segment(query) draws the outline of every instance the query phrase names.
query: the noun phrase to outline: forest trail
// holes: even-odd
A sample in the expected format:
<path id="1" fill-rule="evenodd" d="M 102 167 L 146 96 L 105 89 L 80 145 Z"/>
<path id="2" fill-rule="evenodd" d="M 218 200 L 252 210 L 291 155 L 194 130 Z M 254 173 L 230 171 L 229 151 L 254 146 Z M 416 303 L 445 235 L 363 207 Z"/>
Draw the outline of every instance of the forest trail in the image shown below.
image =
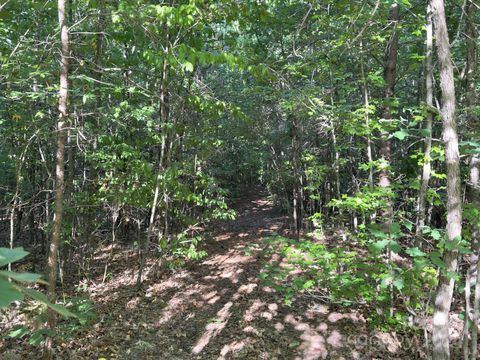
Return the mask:
<path id="1" fill-rule="evenodd" d="M 0 55 L 0 360 L 47 359 L 73 360 L 162 359 L 480 359 L 480 224 L 480 0 L 288 1 L 0 0 L 1 28 Z M 288 220 L 269 200 L 288 209 Z"/>
<path id="2" fill-rule="evenodd" d="M 205 245 L 209 255 L 205 260 L 189 269 L 150 271 L 141 294 L 133 289 L 133 276 L 113 278 L 109 283 L 94 289 L 95 299 L 101 306 L 104 317 L 92 334 L 76 343 L 79 359 L 86 356 L 125 359 L 352 359 L 395 358 L 394 353 L 400 350 L 398 341 L 386 333 L 373 340 L 367 336 L 366 323 L 358 312 L 342 313 L 325 305 L 299 298 L 291 307 L 284 306 L 282 297 L 271 289 L 260 284 L 258 276 L 263 262 L 258 249 L 247 256 L 244 248 L 260 248 L 262 238 L 280 231 L 286 219 L 277 213 L 261 191 L 239 201 L 235 207 L 238 214 L 236 220 L 215 224 L 215 231 Z M 393 353 L 381 355 L 383 343 L 385 352 L 389 350 Z"/>
<path id="3" fill-rule="evenodd" d="M 187 268 L 171 269 L 151 265 L 143 287 L 139 292 L 135 287 L 135 278 L 124 254 L 119 254 L 112 268 L 112 275 L 104 285 L 95 280 L 87 289 L 97 306 L 97 322 L 79 336 L 61 345 L 57 350 L 57 359 L 266 359 L 344 359 L 409 358 L 401 355 L 404 346 L 391 334 L 369 334 L 364 318 L 358 311 L 343 312 L 333 306 L 300 296 L 291 306 L 284 305 L 282 296 L 270 288 L 262 285 L 258 277 L 265 259 L 260 250 L 263 238 L 281 230 L 287 220 L 274 210 L 264 194 L 259 192 L 237 202 L 236 208 L 238 215 L 235 220 L 218 223 L 205 245 L 209 255 L 206 259 Z M 246 254 L 246 247 L 252 250 Z"/>

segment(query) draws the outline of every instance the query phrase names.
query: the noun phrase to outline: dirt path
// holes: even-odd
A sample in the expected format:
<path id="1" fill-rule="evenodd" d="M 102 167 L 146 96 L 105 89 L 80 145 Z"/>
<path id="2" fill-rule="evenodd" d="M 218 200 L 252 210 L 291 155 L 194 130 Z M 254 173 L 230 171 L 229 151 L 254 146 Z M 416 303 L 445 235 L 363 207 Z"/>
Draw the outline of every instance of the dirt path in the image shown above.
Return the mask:
<path id="1" fill-rule="evenodd" d="M 260 245 L 262 238 L 280 230 L 285 220 L 271 208 L 271 204 L 259 193 L 237 203 L 238 218 L 234 221 L 226 222 L 215 226 L 215 232 L 206 245 L 209 255 L 205 260 L 189 269 L 170 270 L 158 269 L 149 273 L 142 291 L 138 292 L 134 286 L 134 280 L 127 260 L 115 266 L 115 275 L 106 284 L 90 286 L 89 292 L 99 306 L 97 323 L 80 338 L 74 339 L 60 346 L 58 359 L 218 359 L 349 359 L 402 358 L 400 353 L 405 345 L 390 335 L 369 334 L 362 316 L 356 311 L 342 312 L 327 305 L 302 298 L 297 300 L 290 307 L 283 305 L 282 297 L 269 288 L 262 285 L 258 278 L 263 261 L 258 250 L 246 256 L 245 247 L 256 243 Z"/>

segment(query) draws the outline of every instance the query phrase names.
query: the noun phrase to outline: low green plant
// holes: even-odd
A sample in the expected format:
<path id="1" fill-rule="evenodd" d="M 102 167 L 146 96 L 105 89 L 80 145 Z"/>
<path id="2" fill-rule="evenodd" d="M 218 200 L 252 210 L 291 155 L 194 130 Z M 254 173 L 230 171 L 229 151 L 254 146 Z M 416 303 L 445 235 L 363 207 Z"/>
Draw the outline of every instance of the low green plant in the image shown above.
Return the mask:
<path id="1" fill-rule="evenodd" d="M 43 304 L 62 315 L 66 317 L 76 317 L 76 315 L 64 307 L 50 302 L 44 294 L 36 290 L 27 287 L 22 284 L 36 284 L 46 284 L 41 275 L 32 273 L 0 270 L 0 308 L 8 307 L 13 302 L 23 300 L 25 296 L 38 301 Z M 20 247 L 11 249 L 7 248 L 0 248 L 0 268 L 4 267 L 10 264 L 16 263 L 28 255 L 28 252 Z"/>
<path id="2" fill-rule="evenodd" d="M 376 326 L 384 326 L 397 329 L 408 327 L 408 316 L 413 312 L 427 311 L 426 304 L 429 290 L 435 289 L 437 272 L 436 255 L 428 254 L 415 247 L 405 249 L 399 244 L 399 240 L 409 228 L 399 224 L 393 224 L 390 233 L 384 233 L 376 226 L 368 228 L 370 236 L 366 246 L 336 247 L 306 239 L 297 241 L 279 236 L 265 238 L 264 258 L 269 259 L 268 255 L 277 254 L 280 259 L 263 263 L 263 270 L 259 276 L 263 283 L 274 288 L 284 296 L 284 300 L 287 305 L 292 304 L 296 296 L 304 294 L 330 302 L 346 306 L 355 304 L 374 307 L 376 311 L 370 311 L 369 322 Z M 402 258 L 402 262 L 392 261 L 387 255 L 387 251 L 398 254 Z M 393 316 L 388 315 L 392 297 L 396 298 Z"/>

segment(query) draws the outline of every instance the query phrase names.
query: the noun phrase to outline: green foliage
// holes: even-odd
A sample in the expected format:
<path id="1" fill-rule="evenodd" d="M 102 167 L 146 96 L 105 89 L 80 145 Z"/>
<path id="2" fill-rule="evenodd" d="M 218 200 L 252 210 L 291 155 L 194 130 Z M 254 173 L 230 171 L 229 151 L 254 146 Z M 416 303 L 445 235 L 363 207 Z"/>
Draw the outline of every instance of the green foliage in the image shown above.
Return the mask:
<path id="1" fill-rule="evenodd" d="M 46 296 L 39 291 L 22 286 L 18 283 L 46 283 L 42 280 L 40 275 L 29 273 L 21 273 L 9 271 L 0 271 L 0 308 L 6 307 L 10 304 L 15 301 L 23 300 L 24 296 L 27 296 L 44 304 L 55 311 L 66 317 L 76 317 L 75 314 L 63 307 L 50 302 Z M 16 248 L 12 249 L 4 248 L 0 248 L 0 267 L 17 262 L 29 254 L 22 248 Z"/>
<path id="2" fill-rule="evenodd" d="M 446 268 L 441 256 L 446 250 L 469 254 L 473 228 L 479 225 L 479 209 L 467 203 L 463 215 L 468 225 L 461 238 L 447 241 L 443 230 L 446 195 L 445 150 L 440 140 L 441 126 L 439 111 L 424 104 L 424 68 L 425 4 L 410 0 L 361 1 L 231 1 L 180 0 L 172 4 L 135 0 L 101 1 L 70 1 L 67 15 L 70 43 L 68 140 L 66 146 L 66 199 L 61 241 L 69 252 L 93 255 L 104 241 L 103 234 L 118 231 L 123 220 L 130 219 L 139 227 L 133 243 L 139 244 L 150 224 L 157 236 L 155 255 L 173 259 L 173 266 L 206 257 L 195 229 L 215 220 L 233 220 L 236 214 L 228 207 L 232 200 L 261 183 L 267 188 L 272 201 L 292 217 L 294 203 L 299 225 L 309 232 L 312 227 L 327 240 L 331 230 L 357 231 L 348 244 L 320 243 L 304 240 L 297 243 L 279 237 L 267 239 L 267 253 L 278 252 L 284 259 L 267 264 L 261 278 L 284 293 L 289 304 L 299 294 L 319 295 L 343 304 L 370 304 L 384 311 L 393 295 L 398 312 L 385 322 L 392 325 L 406 322 L 406 309 L 423 310 L 425 294 L 435 286 L 436 271 Z M 24 231 L 20 213 L 34 217 L 28 230 L 36 244 L 38 232 L 44 237 L 51 229 L 56 148 L 55 121 L 58 115 L 58 74 L 56 5 L 54 1 L 3 1 L 0 17 L 0 55 L 2 94 L 0 101 L 0 201 L 20 225 L 19 233 Z M 39 275 L 1 270 L 0 275 L 0 308 L 27 296 L 67 316 L 91 312 L 91 305 L 81 300 L 63 307 L 49 303 L 45 295 L 24 285 L 43 283 Z M 478 131 L 469 122 L 480 113 L 480 107 L 467 103 L 465 94 L 457 90 L 461 153 L 466 158 L 480 153 Z M 428 162 L 433 166 L 426 201 L 432 211 L 432 224 L 423 228 L 418 240 L 423 245 L 412 248 L 420 168 Z M 447 7 L 449 26 L 459 30 L 452 47 L 455 63 L 463 64 L 468 36 L 461 29 L 466 20 L 461 7 L 453 3 Z M 387 94 L 383 60 L 394 30 L 400 35 L 394 94 Z M 0 267 L 17 262 L 27 254 L 22 249 L 0 249 Z M 387 9 L 396 1 L 401 7 L 401 22 L 392 26 Z M 375 185 L 379 171 L 388 171 L 392 186 L 385 188 Z M 386 161 L 377 149 L 388 139 L 392 158 Z M 434 138 L 431 153 L 425 156 L 422 141 L 426 137 Z M 60 333 L 89 323 L 81 319 L 76 325 L 61 323 Z M 382 219 L 382 211 L 391 203 L 395 209 L 392 219 Z M 30 337 L 34 344 L 48 332 L 40 329 Z M 428 115 L 435 115 L 431 131 L 423 128 Z M 374 224 L 387 220 L 393 224 L 388 231 Z M 13 329 L 13 337 L 26 337 L 24 328 Z M 148 223 L 152 207 L 156 210 L 153 224 Z M 355 221 L 362 223 L 355 229 L 346 228 Z M 454 81 L 463 86 L 464 78 Z"/>
<path id="3" fill-rule="evenodd" d="M 327 205 L 339 208 L 349 211 L 356 211 L 364 215 L 370 215 L 385 207 L 387 198 L 392 196 L 393 194 L 390 189 L 380 188 L 382 187 L 376 187 L 372 189 L 365 187 L 362 191 L 358 192 L 351 196 L 344 194 L 342 195 L 341 199 L 334 199 Z"/>
<path id="4" fill-rule="evenodd" d="M 295 298 L 301 294 L 308 293 L 315 297 L 327 297 L 329 302 L 337 302 L 344 305 L 365 304 L 373 304 L 386 309 L 390 303 L 391 285 L 404 307 L 418 311 L 423 307 L 428 296 L 425 289 L 435 289 L 437 272 L 434 265 L 425 253 L 417 248 L 410 248 L 403 251 L 397 243 L 390 238 L 402 236 L 399 226 L 393 225 L 393 235 L 387 235 L 375 230 L 370 231 L 374 237 L 368 244 L 369 254 L 362 249 L 357 251 L 337 246 L 333 247 L 304 239 L 299 242 L 278 236 L 264 239 L 266 245 L 263 256 L 268 260 L 268 255 L 278 254 L 279 260 L 266 262 L 259 277 L 265 285 L 271 286 L 284 295 L 286 304 L 292 304 Z M 408 313 L 399 308 L 393 318 L 379 316 L 370 318 L 373 323 L 391 326 L 406 326 Z M 387 247 L 406 256 L 405 261 L 415 266 L 387 262 L 386 258 L 379 256 Z"/>
<path id="5" fill-rule="evenodd" d="M 46 336 L 59 338 L 66 340 L 74 336 L 77 336 L 83 332 L 88 330 L 93 322 L 96 318 L 95 307 L 92 301 L 86 298 L 76 297 L 71 299 L 63 305 L 65 309 L 76 315 L 74 320 L 56 322 L 57 323 L 54 331 L 42 327 L 41 328 L 23 325 L 17 325 L 11 328 L 7 335 L 10 338 L 17 339 L 28 338 L 28 344 L 35 346 L 39 346 L 44 340 Z M 45 323 L 47 319 L 46 306 L 40 302 L 31 302 L 22 308 L 22 314 L 28 319 L 30 323 L 37 324 Z"/>
<path id="6" fill-rule="evenodd" d="M 185 257 L 189 260 L 198 261 L 204 259 L 208 255 L 206 251 L 202 250 L 198 250 L 198 245 L 201 243 L 202 239 L 199 235 L 191 238 L 187 238 L 185 235 L 176 239 L 175 249 L 172 254 L 178 257 Z"/>

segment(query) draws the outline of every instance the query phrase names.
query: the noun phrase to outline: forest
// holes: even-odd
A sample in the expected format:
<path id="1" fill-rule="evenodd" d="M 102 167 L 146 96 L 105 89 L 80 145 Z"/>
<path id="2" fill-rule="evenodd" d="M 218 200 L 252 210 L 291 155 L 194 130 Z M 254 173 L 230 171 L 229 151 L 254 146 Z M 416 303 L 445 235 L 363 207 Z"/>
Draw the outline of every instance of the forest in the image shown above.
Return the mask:
<path id="1" fill-rule="evenodd" d="M 479 359 L 480 293 L 480 152 L 479 51 L 480 1 L 471 0 L 0 0 L 0 360 L 44 359 L 218 359 L 366 359 Z"/>

